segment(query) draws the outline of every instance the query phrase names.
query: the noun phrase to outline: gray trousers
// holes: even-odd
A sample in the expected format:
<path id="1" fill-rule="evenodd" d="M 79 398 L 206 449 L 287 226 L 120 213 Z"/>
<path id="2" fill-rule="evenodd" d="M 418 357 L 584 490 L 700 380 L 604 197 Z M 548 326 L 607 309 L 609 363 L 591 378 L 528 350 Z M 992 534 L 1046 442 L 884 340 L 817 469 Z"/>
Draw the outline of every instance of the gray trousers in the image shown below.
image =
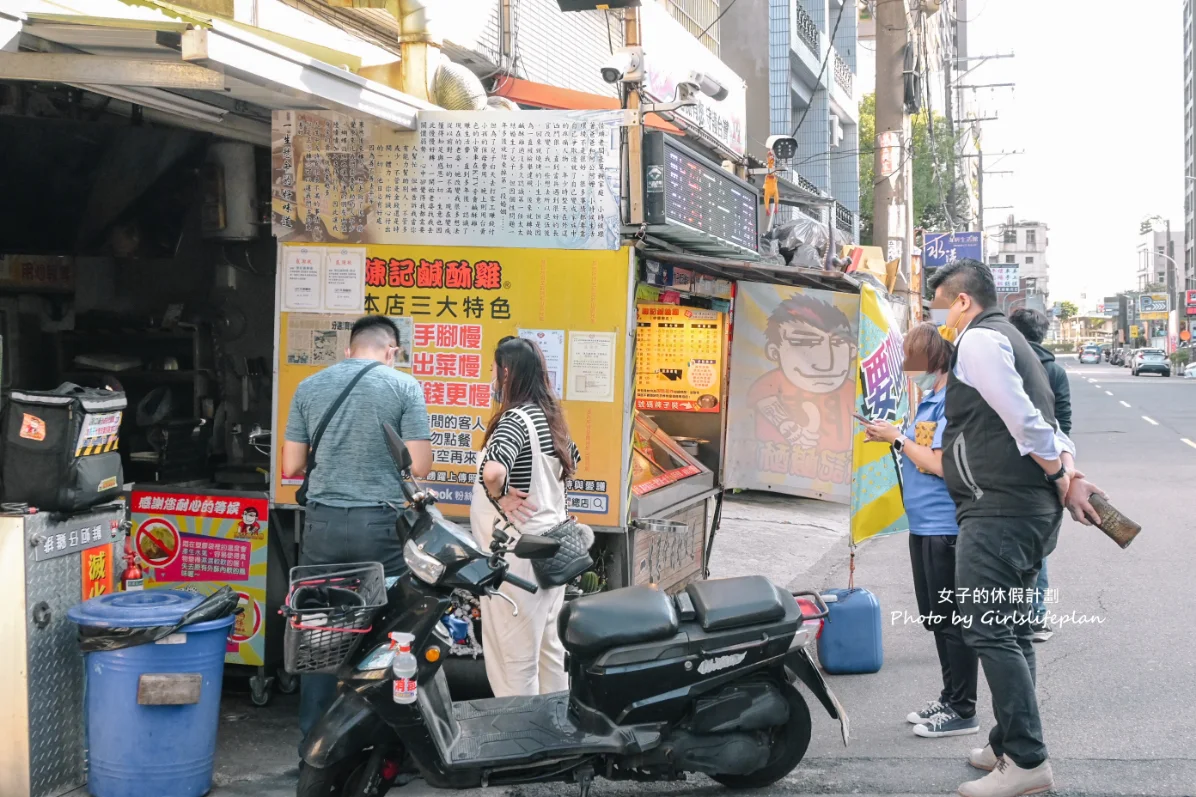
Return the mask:
<path id="1" fill-rule="evenodd" d="M 956 550 L 956 581 L 965 642 L 978 654 L 991 693 L 996 724 L 988 738 L 995 754 L 1007 756 L 1020 767 L 1033 767 L 1047 758 L 1035 690 L 1036 667 L 1031 624 L 1035 614 L 1031 601 L 1042 561 L 1056 546 L 1063 510 L 1049 515 L 1025 517 L 973 517 L 962 520 Z"/>
<path id="2" fill-rule="evenodd" d="M 299 561 L 300 565 L 314 565 L 369 562 L 381 562 L 387 576 L 402 576 L 407 570 L 396 528 L 397 512 L 388 506 L 348 509 L 309 504 L 306 509 L 305 525 Z M 305 737 L 336 699 L 337 679 L 335 675 L 311 674 L 300 678 L 300 729 Z"/>

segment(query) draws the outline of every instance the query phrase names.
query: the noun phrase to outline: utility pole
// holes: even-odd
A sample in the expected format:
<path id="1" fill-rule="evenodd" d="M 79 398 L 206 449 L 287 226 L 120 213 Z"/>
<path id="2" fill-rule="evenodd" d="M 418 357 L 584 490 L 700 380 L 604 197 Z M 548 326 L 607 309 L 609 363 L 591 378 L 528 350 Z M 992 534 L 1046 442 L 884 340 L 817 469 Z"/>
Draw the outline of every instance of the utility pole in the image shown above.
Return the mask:
<path id="1" fill-rule="evenodd" d="M 632 86 L 625 84 L 623 89 L 625 102 L 624 107 L 631 111 L 630 115 L 636 120 L 634 125 L 628 126 L 627 131 L 628 188 L 630 197 L 628 222 L 632 225 L 641 225 L 644 220 L 643 203 L 644 197 L 643 144 L 640 93 Z M 638 8 L 632 7 L 624 9 L 624 47 L 640 47 L 642 43 Z"/>
<path id="2" fill-rule="evenodd" d="M 910 318 L 917 317 L 916 305 L 922 300 L 913 294 L 911 271 L 911 253 L 913 233 L 912 204 L 912 139 L 905 101 L 905 55 L 910 42 L 910 32 L 907 0 L 887 0 L 876 4 L 876 98 L 874 168 L 875 177 L 873 218 L 874 243 L 882 247 L 887 261 L 900 260 L 898 283 L 903 283 L 910 309 Z"/>

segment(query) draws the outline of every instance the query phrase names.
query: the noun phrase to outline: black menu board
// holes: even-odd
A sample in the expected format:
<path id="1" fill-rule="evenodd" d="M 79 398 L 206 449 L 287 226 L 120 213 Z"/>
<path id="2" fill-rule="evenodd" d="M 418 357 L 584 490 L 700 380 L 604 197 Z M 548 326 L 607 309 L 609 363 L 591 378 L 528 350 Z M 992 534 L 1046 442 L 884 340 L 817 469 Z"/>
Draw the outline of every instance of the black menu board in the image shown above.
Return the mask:
<path id="1" fill-rule="evenodd" d="M 738 256 L 754 255 L 758 247 L 757 213 L 760 200 L 757 189 L 708 160 L 665 133 L 653 131 L 644 134 L 645 180 L 645 219 L 656 235 L 700 252 Z"/>

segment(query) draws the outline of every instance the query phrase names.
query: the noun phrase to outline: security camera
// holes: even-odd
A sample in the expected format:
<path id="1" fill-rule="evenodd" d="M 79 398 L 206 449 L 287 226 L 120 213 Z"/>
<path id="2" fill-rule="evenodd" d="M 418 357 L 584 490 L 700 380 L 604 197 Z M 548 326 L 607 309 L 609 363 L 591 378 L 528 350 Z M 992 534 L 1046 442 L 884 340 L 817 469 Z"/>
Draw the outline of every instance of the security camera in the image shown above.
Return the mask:
<path id="1" fill-rule="evenodd" d="M 728 95 L 728 89 L 717 80 L 708 74 L 696 71 L 692 71 L 679 83 L 679 87 L 684 86 L 687 91 L 692 92 L 700 91 L 716 101 L 724 100 Z"/>
<path id="2" fill-rule="evenodd" d="M 796 154 L 798 146 L 796 138 L 786 135 L 773 135 L 768 138 L 766 142 L 766 146 L 769 152 L 771 152 L 778 161 L 787 161 L 793 158 Z"/>
<path id="3" fill-rule="evenodd" d="M 604 81 L 612 84 L 620 82 L 635 82 L 643 79 L 643 56 L 642 49 L 637 47 L 626 47 L 620 49 L 613 54 L 601 68 L 601 74 Z"/>

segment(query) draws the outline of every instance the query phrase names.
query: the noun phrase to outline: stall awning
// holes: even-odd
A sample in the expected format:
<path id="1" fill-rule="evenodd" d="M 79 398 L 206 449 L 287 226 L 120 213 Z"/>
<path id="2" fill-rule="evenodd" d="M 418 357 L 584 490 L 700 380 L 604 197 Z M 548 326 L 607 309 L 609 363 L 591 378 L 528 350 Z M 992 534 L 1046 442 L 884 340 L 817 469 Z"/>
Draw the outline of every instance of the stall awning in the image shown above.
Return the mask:
<path id="1" fill-rule="evenodd" d="M 328 48 L 288 46 L 284 37 L 215 18 L 168 12 L 157 6 L 126 5 L 108 0 L 84 8 L 101 7 L 105 15 L 73 13 L 69 5 L 32 0 L 17 0 L 22 11 L 0 10 L 0 75 L 7 79 L 68 84 L 142 108 L 147 119 L 269 146 L 271 112 L 277 110 L 331 110 L 383 120 L 403 129 L 414 129 L 418 112 L 435 106 L 312 56 L 306 51 L 331 52 Z M 356 59 L 347 54 L 341 63 L 351 64 Z"/>
<path id="2" fill-rule="evenodd" d="M 521 105 L 553 110 L 616 110 L 621 106 L 616 98 L 568 89 L 516 78 L 504 78 L 495 90 L 494 95 L 505 97 Z M 645 116 L 645 126 L 679 135 L 683 134 L 682 130 L 655 114 L 650 113 Z"/>
<path id="3" fill-rule="evenodd" d="M 746 261 L 698 255 L 678 251 L 663 242 L 646 238 L 636 246 L 641 256 L 646 259 L 678 265 L 723 279 L 775 283 L 807 288 L 853 293 L 860 293 L 860 280 L 841 272 L 789 266 L 762 261 Z"/>

